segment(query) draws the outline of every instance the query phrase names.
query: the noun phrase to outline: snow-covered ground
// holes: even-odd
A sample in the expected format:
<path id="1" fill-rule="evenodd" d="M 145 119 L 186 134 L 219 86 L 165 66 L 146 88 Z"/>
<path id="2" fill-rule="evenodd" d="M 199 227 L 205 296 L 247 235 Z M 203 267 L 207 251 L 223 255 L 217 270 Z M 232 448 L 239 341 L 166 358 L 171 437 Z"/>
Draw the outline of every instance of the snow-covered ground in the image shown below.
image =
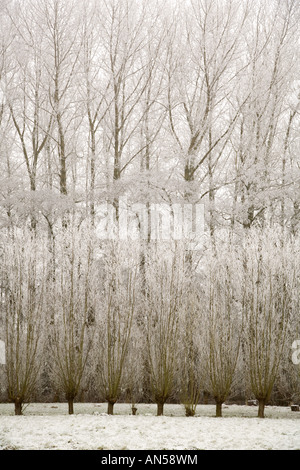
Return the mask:
<path id="1" fill-rule="evenodd" d="M 75 403 L 75 414 L 71 416 L 67 415 L 67 404 L 31 404 L 24 411 L 24 416 L 13 416 L 13 405 L 0 403 L 0 449 L 21 449 L 32 450 L 55 449 L 144 450 L 155 450 L 240 449 L 260 449 L 287 450 L 300 449 L 300 412 L 292 412 L 289 407 L 266 407 L 266 419 L 257 419 L 257 407 L 232 405 L 223 407 L 223 418 L 214 418 L 215 407 L 211 405 L 199 405 L 195 417 L 186 418 L 182 405 L 165 405 L 165 416 L 155 417 L 156 409 L 155 405 L 138 405 L 138 416 L 132 416 L 130 404 L 115 404 L 115 416 L 106 415 L 106 404 L 89 404 Z"/>

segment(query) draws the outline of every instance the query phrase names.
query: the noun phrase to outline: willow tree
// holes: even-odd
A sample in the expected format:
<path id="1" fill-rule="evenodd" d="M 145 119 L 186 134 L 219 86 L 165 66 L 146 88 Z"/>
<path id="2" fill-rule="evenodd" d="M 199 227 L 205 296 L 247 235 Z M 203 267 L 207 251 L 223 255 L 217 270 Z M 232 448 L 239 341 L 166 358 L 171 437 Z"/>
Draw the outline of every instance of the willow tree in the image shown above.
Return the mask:
<path id="1" fill-rule="evenodd" d="M 204 350 L 205 352 L 203 337 L 205 327 L 202 321 L 201 311 L 199 307 L 201 304 L 202 294 L 199 290 L 199 279 L 195 276 L 187 278 L 192 287 L 188 289 L 186 298 L 185 307 L 181 315 L 180 328 L 180 334 L 181 338 L 180 345 L 180 381 L 181 401 L 185 408 L 186 416 L 195 416 L 196 408 L 200 398 L 204 381 Z"/>
<path id="2" fill-rule="evenodd" d="M 180 316 L 183 312 L 185 285 L 185 258 L 184 251 L 170 249 L 161 245 L 147 251 L 147 260 L 145 268 L 146 276 L 146 285 L 145 324 L 146 346 L 145 351 L 147 368 L 149 375 L 153 401 L 157 404 L 157 415 L 163 415 L 164 405 L 174 392 L 178 375 L 179 361 Z"/>
<path id="3" fill-rule="evenodd" d="M 280 231 L 270 229 L 263 232 L 253 230 L 245 237 L 244 260 L 243 305 L 245 320 L 245 336 L 243 340 L 246 355 L 248 379 L 253 393 L 259 404 L 258 417 L 263 418 L 265 407 L 270 398 L 283 356 L 288 338 L 289 324 L 293 309 L 296 286 L 296 254 L 294 242 Z"/>
<path id="4" fill-rule="evenodd" d="M 205 300 L 202 304 L 202 320 L 205 325 L 205 332 L 204 339 L 206 351 L 206 360 L 204 364 L 207 380 L 207 388 L 214 398 L 216 405 L 216 417 L 222 417 L 222 406 L 232 391 L 234 383 L 240 351 L 243 327 L 243 315 L 241 297 L 241 286 L 240 282 L 241 274 L 241 264 L 230 241 L 219 242 L 215 245 L 213 251 L 208 255 L 207 276 L 204 282 L 206 292 L 204 296 Z"/>
<path id="5" fill-rule="evenodd" d="M 15 415 L 21 415 L 24 404 L 29 402 L 36 392 L 37 384 L 43 362 L 42 354 L 43 350 L 45 321 L 47 265 L 47 246 L 44 238 L 35 238 L 30 231 L 16 229 L 11 237 L 7 236 L 4 242 L 2 257 L 1 278 L 4 306 L 4 320 L 6 351 L 6 368 L 8 399 L 15 404 Z"/>
<path id="6" fill-rule="evenodd" d="M 97 337 L 94 361 L 96 361 L 96 373 L 100 390 L 108 404 L 108 414 L 113 414 L 114 405 L 118 400 L 124 384 L 125 371 L 132 335 L 137 304 L 137 263 L 133 251 L 125 248 L 118 242 L 113 242 L 108 245 L 100 262 L 101 270 L 99 277 L 101 281 L 100 292 L 97 303 Z"/>
<path id="7" fill-rule="evenodd" d="M 93 330 L 92 325 L 94 321 L 95 300 L 94 251 L 95 242 L 88 228 L 77 229 L 71 226 L 56 237 L 56 260 L 57 266 L 48 283 L 48 296 L 49 300 L 48 311 L 48 330 L 51 355 L 51 374 L 53 383 L 57 391 L 63 392 L 68 403 L 69 415 L 74 413 L 74 401 L 83 384 L 87 363 L 93 340 Z"/>

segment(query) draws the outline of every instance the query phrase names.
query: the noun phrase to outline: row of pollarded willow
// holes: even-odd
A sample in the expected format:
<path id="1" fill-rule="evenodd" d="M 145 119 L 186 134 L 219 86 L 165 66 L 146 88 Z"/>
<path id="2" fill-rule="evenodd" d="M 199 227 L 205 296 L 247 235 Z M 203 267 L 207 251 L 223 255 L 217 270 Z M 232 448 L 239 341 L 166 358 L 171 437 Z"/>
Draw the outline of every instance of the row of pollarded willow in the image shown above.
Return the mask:
<path id="1" fill-rule="evenodd" d="M 108 412 L 113 414 L 113 407 L 125 386 L 132 397 L 137 397 L 147 379 L 152 399 L 157 403 L 158 414 L 162 414 L 164 403 L 179 389 L 188 416 L 194 414 L 201 390 L 206 389 L 215 398 L 217 417 L 222 415 L 222 405 L 230 395 L 242 369 L 249 389 L 259 402 L 259 416 L 264 417 L 264 406 L 268 401 L 287 347 L 292 339 L 292 329 L 296 325 L 297 279 L 299 255 L 297 240 L 284 240 L 276 230 L 252 231 L 240 243 L 219 242 L 203 250 L 198 266 L 194 271 L 192 259 L 179 244 L 149 247 L 143 265 L 144 279 L 140 277 L 140 258 L 137 247 L 114 242 L 103 245 L 86 226 L 76 230 L 69 227 L 56 236 L 55 261 L 46 240 L 38 237 L 31 231 L 13 231 L 4 238 L 1 269 L 2 312 L 6 337 L 7 376 L 8 396 L 15 405 L 17 414 L 21 412 L 23 404 L 33 396 L 39 374 L 46 365 L 54 389 L 63 392 L 69 404 L 69 412 L 73 414 L 73 403 L 86 379 L 93 380 L 108 403 Z"/>

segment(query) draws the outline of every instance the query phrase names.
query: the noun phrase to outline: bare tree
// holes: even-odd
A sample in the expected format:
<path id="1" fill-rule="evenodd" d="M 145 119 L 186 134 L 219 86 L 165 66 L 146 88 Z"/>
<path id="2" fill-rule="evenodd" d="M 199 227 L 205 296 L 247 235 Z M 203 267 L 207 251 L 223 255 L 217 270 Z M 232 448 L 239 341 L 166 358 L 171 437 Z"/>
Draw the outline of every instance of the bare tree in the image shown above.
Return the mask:
<path id="1" fill-rule="evenodd" d="M 186 282 L 191 286 L 187 288 L 185 300 L 184 310 L 181 314 L 180 329 L 180 364 L 179 368 L 181 397 L 181 401 L 185 408 L 186 416 L 194 416 L 201 394 L 204 382 L 205 372 L 205 358 L 204 335 L 205 324 L 202 320 L 200 305 L 203 297 L 203 285 L 200 289 L 201 282 L 196 272 L 193 276 L 189 273 Z"/>
<path id="2" fill-rule="evenodd" d="M 103 46 L 103 37 L 102 22 L 98 20 L 96 4 L 86 2 L 84 5 L 84 17 L 82 35 L 82 51 L 79 57 L 80 63 L 80 68 L 83 73 L 84 80 L 81 79 L 81 74 L 78 83 L 81 98 L 85 104 L 82 113 L 87 116 L 88 126 L 87 172 L 86 176 L 87 202 L 92 220 L 95 222 L 95 207 L 96 189 L 100 184 L 103 190 L 105 186 L 101 180 L 105 175 L 104 147 L 104 118 L 111 104 L 111 100 L 106 96 L 112 80 L 105 70 L 106 59 Z M 103 10 L 100 6 L 101 10 L 101 14 L 103 14 Z"/>
<path id="3" fill-rule="evenodd" d="M 251 10 L 251 28 L 248 28 L 245 38 L 245 55 L 248 65 L 241 77 L 242 90 L 248 90 L 250 96 L 237 119 L 236 132 L 232 139 L 233 148 L 235 181 L 232 222 L 237 222 L 248 228 L 258 220 L 262 221 L 274 216 L 277 200 L 286 199 L 289 179 L 287 172 L 288 165 L 287 156 L 290 145 L 293 139 L 293 130 L 292 125 L 297 111 L 297 100 L 293 104 L 292 109 L 288 110 L 287 103 L 291 101 L 291 96 L 295 81 L 296 73 L 294 57 L 294 39 L 298 29 L 297 22 L 298 15 L 296 2 L 281 2 L 273 1 L 271 7 L 269 2 L 262 2 L 257 10 Z M 243 99 L 239 92 L 233 97 L 239 102 Z M 284 203 L 281 203 L 281 209 L 284 210 Z"/>
<path id="4" fill-rule="evenodd" d="M 1 226 L 14 226 L 19 216 L 20 196 L 19 191 L 22 185 L 23 173 L 20 167 L 20 161 L 12 151 L 16 143 L 16 137 L 13 124 L 10 117 L 8 102 L 8 94 L 7 90 L 11 77 L 16 72 L 13 63 L 13 36 L 13 28 L 6 9 L 7 4 L 2 4 L 1 8 L 0 37 L 0 154 L 1 182 L 0 186 L 1 222 Z"/>
<path id="5" fill-rule="evenodd" d="M 102 30 L 105 53 L 103 75 L 109 84 L 105 97 L 108 108 L 104 121 L 105 150 L 108 157 L 108 166 L 110 173 L 108 180 L 108 189 L 113 201 L 117 219 L 119 214 L 118 195 L 124 192 L 121 183 L 122 177 L 127 174 L 134 163 L 139 163 L 150 144 L 154 141 L 157 133 L 148 131 L 146 138 L 140 138 L 141 130 L 145 131 L 145 122 L 149 121 L 148 116 L 160 89 L 159 77 L 154 88 L 153 83 L 157 68 L 158 55 L 162 44 L 160 40 L 161 32 L 155 37 L 152 29 L 158 30 L 155 23 L 159 18 L 157 10 L 146 2 L 138 2 L 134 0 L 117 2 L 113 0 L 104 3 L 103 10 L 99 11 L 99 19 Z M 159 107 L 158 102 L 155 109 Z"/>
<path id="6" fill-rule="evenodd" d="M 101 262 L 101 292 L 97 307 L 97 349 L 95 354 L 97 363 L 96 370 L 100 389 L 108 403 L 108 414 L 113 414 L 113 408 L 119 397 L 124 381 L 125 367 L 130 346 L 133 327 L 136 310 L 137 296 L 137 263 L 130 248 L 124 250 L 124 246 L 113 242 L 110 246 L 106 246 L 106 251 Z"/>
<path id="7" fill-rule="evenodd" d="M 59 190 L 62 195 L 68 195 L 68 169 L 74 171 L 71 164 L 75 153 L 76 134 L 82 118 L 77 116 L 78 98 L 75 79 L 78 75 L 78 66 L 81 47 L 81 36 L 78 32 L 81 23 L 79 3 L 74 1 L 67 4 L 59 0 L 45 0 L 38 5 L 32 4 L 32 8 L 38 25 L 43 34 L 45 46 L 43 52 L 43 65 L 47 77 L 43 82 L 49 97 L 51 112 L 55 125 L 51 130 L 51 138 L 55 145 L 58 157 L 57 170 L 59 181 Z"/>
<path id="8" fill-rule="evenodd" d="M 54 274 L 48 282 L 48 291 L 49 299 L 48 316 L 49 340 L 51 355 L 51 374 L 54 386 L 58 392 L 63 392 L 68 402 L 69 415 L 74 413 L 73 403 L 83 383 L 87 362 L 93 339 L 93 330 L 92 326 L 95 319 L 95 274 L 93 269 L 94 265 L 94 241 L 88 226 L 80 229 L 71 226 L 56 237 L 56 260 L 57 266 Z"/>
<path id="9" fill-rule="evenodd" d="M 241 265 L 234 251 L 234 246 L 228 242 L 218 243 L 208 257 L 206 292 L 207 296 L 202 313 L 202 320 L 205 325 L 205 346 L 207 350 L 204 363 L 207 377 L 207 388 L 216 401 L 216 417 L 222 417 L 222 405 L 231 393 L 233 387 L 240 351 L 243 327 L 243 317 L 240 280 L 241 272 Z"/>
<path id="10" fill-rule="evenodd" d="M 135 317 L 132 329 L 128 350 L 128 356 L 124 365 L 123 385 L 123 389 L 126 389 L 125 397 L 128 402 L 131 403 L 132 414 L 136 416 L 137 410 L 137 405 L 140 400 L 144 400 L 146 393 L 144 389 L 145 372 L 144 361 L 144 357 L 145 339 L 143 335 L 143 330 L 141 327 L 137 314 Z"/>
<path id="11" fill-rule="evenodd" d="M 15 405 L 15 414 L 20 416 L 24 404 L 29 402 L 33 398 L 43 361 L 42 354 L 45 335 L 45 320 L 47 265 L 47 247 L 43 237 L 36 238 L 28 231 L 15 229 L 12 237 L 7 236 L 3 246 L 1 276 L 1 284 L 4 295 L 5 311 L 6 368 L 8 392 L 8 397 Z"/>
<path id="12" fill-rule="evenodd" d="M 52 117 L 49 107 L 48 92 L 43 88 L 46 77 L 43 62 L 44 43 L 43 36 L 36 26 L 32 10 L 28 10 L 28 5 L 21 6 L 17 11 L 8 12 L 12 25 L 14 39 L 11 45 L 12 54 L 11 71 L 6 87 L 6 98 L 12 119 L 17 135 L 21 152 L 23 156 L 30 184 L 29 188 L 34 193 L 37 189 L 37 181 L 39 160 L 49 136 L 52 121 Z M 36 228 L 35 200 L 30 208 L 32 212 L 31 219 L 32 228 Z"/>
<path id="13" fill-rule="evenodd" d="M 258 417 L 263 418 L 265 406 L 268 402 L 276 379 L 288 336 L 288 327 L 292 312 L 293 304 L 293 293 L 295 289 L 295 252 L 293 248 L 293 242 L 279 230 L 271 229 L 262 231 L 253 229 L 245 239 L 244 256 L 243 307 L 245 319 L 245 336 L 243 341 L 246 355 L 248 377 L 252 392 L 259 403 Z"/>
<path id="14" fill-rule="evenodd" d="M 191 202 L 196 200 L 205 193 L 207 189 L 199 189 L 199 182 L 203 183 L 207 175 L 207 162 L 210 176 L 210 200 L 213 208 L 213 196 L 211 174 L 223 154 L 244 102 L 240 102 L 240 107 L 234 110 L 231 105 L 230 97 L 233 92 L 233 87 L 241 70 L 237 61 L 241 47 L 241 38 L 248 12 L 247 2 L 242 5 L 232 0 L 214 2 L 210 0 L 203 1 L 193 0 L 186 5 L 182 5 L 182 10 L 175 42 L 176 46 L 169 55 L 168 70 L 168 99 L 169 121 L 170 128 L 181 164 L 185 187 L 185 198 Z"/>
<path id="15" fill-rule="evenodd" d="M 179 363 L 179 348 L 180 316 L 183 312 L 185 285 L 184 279 L 185 273 L 185 261 L 184 250 L 174 249 L 174 253 L 163 245 L 155 247 L 147 253 L 146 274 L 147 281 L 146 286 L 146 297 L 147 301 L 145 314 L 146 356 L 146 362 L 149 374 L 152 396 L 157 406 L 157 415 L 162 415 L 165 402 L 172 396 L 176 382 Z"/>

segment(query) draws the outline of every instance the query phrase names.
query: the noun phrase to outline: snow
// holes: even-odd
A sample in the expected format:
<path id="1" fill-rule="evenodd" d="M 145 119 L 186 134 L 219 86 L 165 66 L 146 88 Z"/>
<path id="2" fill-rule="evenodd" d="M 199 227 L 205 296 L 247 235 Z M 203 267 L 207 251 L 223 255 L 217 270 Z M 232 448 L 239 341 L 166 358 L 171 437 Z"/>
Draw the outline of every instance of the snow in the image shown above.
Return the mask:
<path id="1" fill-rule="evenodd" d="M 13 405 L 0 403 L 0 449 L 37 450 L 51 449 L 70 450 L 194 450 L 202 449 L 213 450 L 258 450 L 262 449 L 283 450 L 300 450 L 300 413 L 291 411 L 289 407 L 266 407 L 266 419 L 257 419 L 257 407 L 230 405 L 224 407 L 222 418 L 214 418 L 214 405 L 199 405 L 195 417 L 185 417 L 182 405 L 165 405 L 165 416 L 155 417 L 156 405 L 138 405 L 138 416 L 132 416 L 129 404 L 116 404 L 114 416 L 106 415 L 106 404 L 89 404 L 75 403 L 75 414 L 71 416 L 67 415 L 67 404 L 47 404 L 32 404 L 27 406 L 23 416 L 13 416 Z"/>

